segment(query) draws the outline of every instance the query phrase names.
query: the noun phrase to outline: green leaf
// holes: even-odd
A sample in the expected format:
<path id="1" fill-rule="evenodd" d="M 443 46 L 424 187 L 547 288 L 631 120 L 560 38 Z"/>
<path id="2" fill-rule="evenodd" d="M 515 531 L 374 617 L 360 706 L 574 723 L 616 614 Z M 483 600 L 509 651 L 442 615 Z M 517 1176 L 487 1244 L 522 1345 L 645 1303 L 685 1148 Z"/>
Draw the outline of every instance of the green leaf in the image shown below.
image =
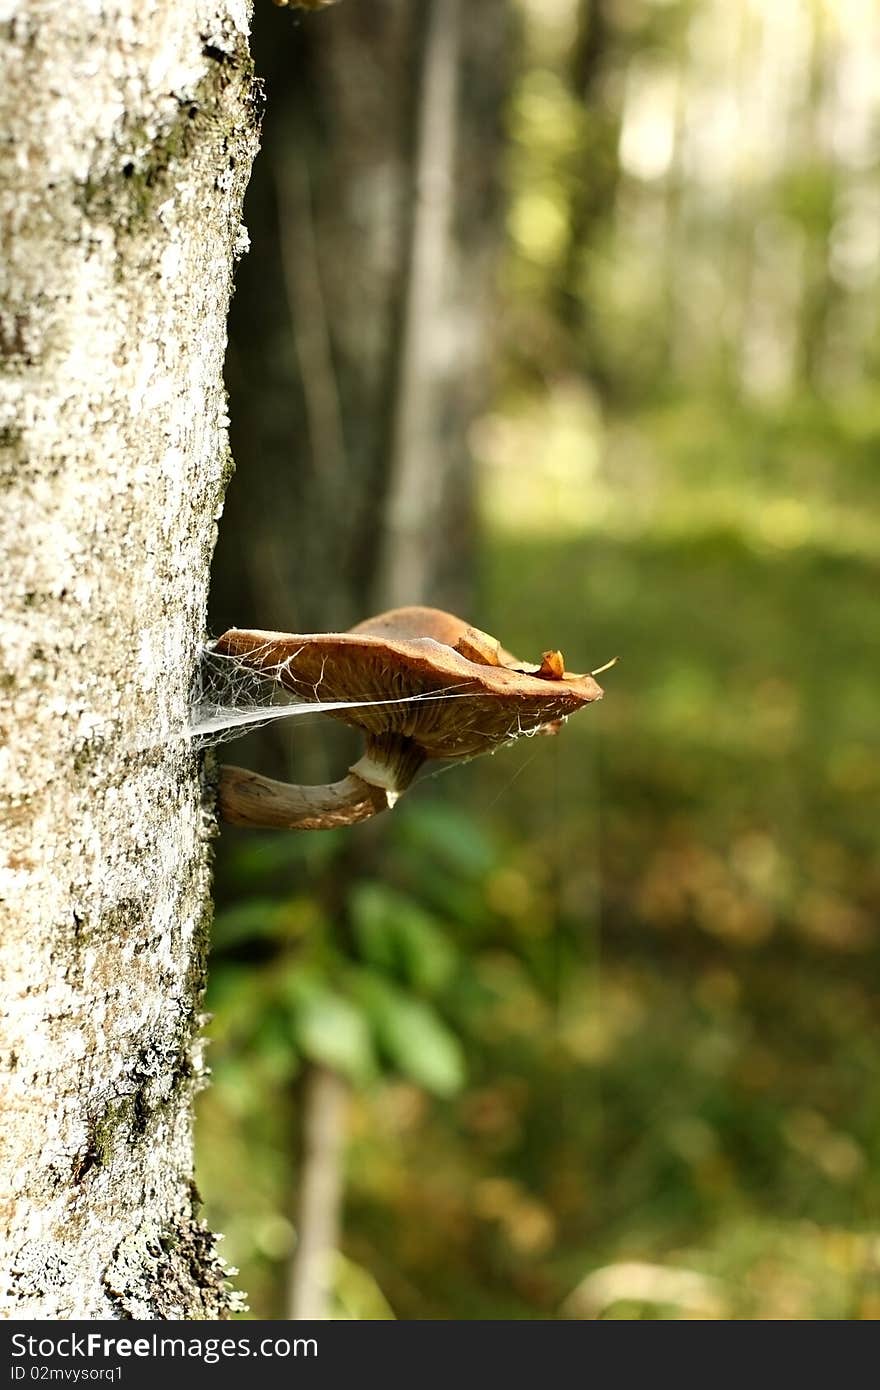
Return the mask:
<path id="1" fill-rule="evenodd" d="M 362 956 L 370 965 L 391 973 L 398 967 L 398 957 L 396 935 L 394 924 L 395 906 L 395 895 L 381 884 L 363 880 L 354 886 L 349 896 L 349 908 L 354 934 Z"/>
<path id="2" fill-rule="evenodd" d="M 349 904 L 354 932 L 363 958 L 372 966 L 387 973 L 399 975 L 416 989 L 431 994 L 441 989 L 454 973 L 457 958 L 456 953 L 441 927 L 414 901 L 380 883 L 367 881 L 356 885 L 351 894 Z"/>
<path id="3" fill-rule="evenodd" d="M 303 1055 L 336 1071 L 355 1083 L 363 1083 L 376 1074 L 376 1064 L 369 1025 L 360 1008 L 334 991 L 317 985 L 301 994 L 294 1007 L 293 1024 L 295 1039 Z"/>
<path id="4" fill-rule="evenodd" d="M 473 818 L 462 815 L 460 810 L 438 803 L 411 809 L 401 828 L 414 853 L 422 853 L 430 863 L 440 861 L 456 877 L 481 879 L 497 861 L 497 850 L 483 827 Z"/>
<path id="5" fill-rule="evenodd" d="M 378 977 L 365 972 L 359 977 L 358 986 L 382 1053 L 400 1072 L 435 1094 L 448 1097 L 461 1088 L 465 1079 L 464 1057 L 460 1044 L 432 1007 L 421 1001 L 409 998 Z"/>
<path id="6" fill-rule="evenodd" d="M 236 945 L 251 939 L 277 937 L 279 916 L 282 906 L 277 900 L 262 898 L 249 898 L 226 909 L 215 916 L 213 927 L 213 945 L 218 948 Z"/>
<path id="7" fill-rule="evenodd" d="M 295 941 L 318 932 L 323 924 L 320 911 L 313 901 L 304 895 L 293 895 L 282 899 L 260 898 L 245 899 L 216 914 L 213 931 L 213 945 L 219 950 L 232 948 L 254 940 Z"/>

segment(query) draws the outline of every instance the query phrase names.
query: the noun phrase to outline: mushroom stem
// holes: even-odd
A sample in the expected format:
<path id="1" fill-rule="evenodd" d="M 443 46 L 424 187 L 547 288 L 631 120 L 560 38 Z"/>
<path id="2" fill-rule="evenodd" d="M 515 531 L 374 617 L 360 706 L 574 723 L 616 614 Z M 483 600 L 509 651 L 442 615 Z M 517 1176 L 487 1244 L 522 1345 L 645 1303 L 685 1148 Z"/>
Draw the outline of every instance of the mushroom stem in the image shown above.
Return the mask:
<path id="1" fill-rule="evenodd" d="M 410 785 L 425 761 L 424 751 L 410 738 L 398 733 L 385 733 L 366 737 L 364 755 L 349 769 L 350 774 L 377 789 L 383 789 L 387 794 L 389 808 L 393 807 L 396 801 Z"/>
<path id="2" fill-rule="evenodd" d="M 329 829 L 350 825 L 374 816 L 392 806 L 394 797 L 384 788 L 371 785 L 352 773 L 336 783 L 314 786 L 300 786 L 269 779 L 249 770 L 225 764 L 220 770 L 218 805 L 222 819 L 231 824 L 253 828 L 275 828 L 308 830 Z"/>
<path id="3" fill-rule="evenodd" d="M 218 794 L 220 816 L 228 823 L 254 828 L 327 829 L 355 824 L 392 807 L 410 784 L 425 760 L 423 751 L 405 735 L 389 734 L 367 736 L 364 754 L 341 781 L 326 785 L 303 786 L 276 781 L 239 767 L 227 765 L 221 766 Z"/>
<path id="4" fill-rule="evenodd" d="M 281 783 L 241 767 L 221 766 L 217 797 L 221 818 L 233 826 L 247 826 L 264 830 L 334 830 L 334 826 L 352 826 L 392 807 L 409 785 L 425 760 L 423 751 L 404 734 L 372 734 L 367 737 L 365 753 L 338 783 L 329 783 L 323 787 L 300 787 L 292 783 Z"/>

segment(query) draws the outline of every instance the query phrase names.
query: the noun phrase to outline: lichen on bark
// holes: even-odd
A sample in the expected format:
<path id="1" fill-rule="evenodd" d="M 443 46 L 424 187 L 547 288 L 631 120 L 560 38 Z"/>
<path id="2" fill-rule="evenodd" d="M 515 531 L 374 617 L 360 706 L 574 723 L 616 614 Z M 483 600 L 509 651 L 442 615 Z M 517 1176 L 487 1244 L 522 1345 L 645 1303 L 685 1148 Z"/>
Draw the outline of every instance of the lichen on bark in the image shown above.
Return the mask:
<path id="1" fill-rule="evenodd" d="M 209 907 L 211 812 L 204 800 L 198 759 L 180 739 L 204 621 L 209 562 L 229 469 L 223 362 L 233 259 L 241 244 L 240 209 L 256 141 L 256 96 L 247 43 L 249 7 L 244 1 L 107 0 L 99 6 L 58 5 L 51 0 L 11 0 L 0 28 L 0 224 L 4 241 L 0 282 L 0 545 L 6 585 L 0 624 L 0 907 L 4 988 L 0 1009 L 0 1100 L 5 1114 L 0 1227 L 3 1308 L 13 1318 L 216 1318 L 231 1307 L 228 1279 L 194 1200 L 191 1106 L 203 1073 L 199 1033 Z"/>

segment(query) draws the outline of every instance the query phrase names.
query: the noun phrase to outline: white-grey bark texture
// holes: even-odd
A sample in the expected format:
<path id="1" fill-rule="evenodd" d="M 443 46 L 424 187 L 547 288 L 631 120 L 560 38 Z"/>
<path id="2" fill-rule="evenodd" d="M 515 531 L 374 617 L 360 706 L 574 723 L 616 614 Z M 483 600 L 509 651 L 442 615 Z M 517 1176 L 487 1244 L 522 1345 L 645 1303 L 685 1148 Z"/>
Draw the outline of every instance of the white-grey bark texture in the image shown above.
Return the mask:
<path id="1" fill-rule="evenodd" d="M 0 615 L 0 799 L 2 931 L 2 1190 L 0 1206 L 2 1301 L 11 1318 L 196 1318 L 221 1316 L 231 1303 L 223 1268 L 197 1212 L 190 1110 L 200 1074 L 199 1015 L 210 913 L 209 864 L 213 815 L 204 798 L 197 756 L 180 739 L 204 621 L 209 564 L 229 466 L 222 370 L 233 259 L 241 243 L 240 207 L 255 148 L 257 119 L 248 44 L 249 0 L 0 0 L 0 445 L 2 608 Z"/>

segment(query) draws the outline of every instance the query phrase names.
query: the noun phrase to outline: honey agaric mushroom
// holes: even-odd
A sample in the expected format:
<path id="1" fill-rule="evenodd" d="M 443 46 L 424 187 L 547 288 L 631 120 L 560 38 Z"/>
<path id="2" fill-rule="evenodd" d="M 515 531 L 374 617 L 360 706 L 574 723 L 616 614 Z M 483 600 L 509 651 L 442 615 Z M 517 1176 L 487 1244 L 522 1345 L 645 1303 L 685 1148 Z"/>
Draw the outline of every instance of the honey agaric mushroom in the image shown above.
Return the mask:
<path id="1" fill-rule="evenodd" d="M 344 633 L 301 635 L 231 629 L 215 642 L 215 651 L 280 682 L 302 701 L 349 702 L 350 707 L 327 712 L 365 734 L 365 752 L 341 781 L 325 786 L 292 786 L 237 767 L 220 768 L 219 809 L 225 821 L 244 826 L 320 829 L 356 823 L 391 807 L 427 761 L 460 760 L 491 751 L 521 734 L 557 731 L 569 714 L 602 697 L 603 691 L 592 677 L 565 672 L 561 653 L 548 650 L 538 666 L 519 662 L 492 637 L 450 614 L 431 608 L 405 607 L 373 617 Z"/>

